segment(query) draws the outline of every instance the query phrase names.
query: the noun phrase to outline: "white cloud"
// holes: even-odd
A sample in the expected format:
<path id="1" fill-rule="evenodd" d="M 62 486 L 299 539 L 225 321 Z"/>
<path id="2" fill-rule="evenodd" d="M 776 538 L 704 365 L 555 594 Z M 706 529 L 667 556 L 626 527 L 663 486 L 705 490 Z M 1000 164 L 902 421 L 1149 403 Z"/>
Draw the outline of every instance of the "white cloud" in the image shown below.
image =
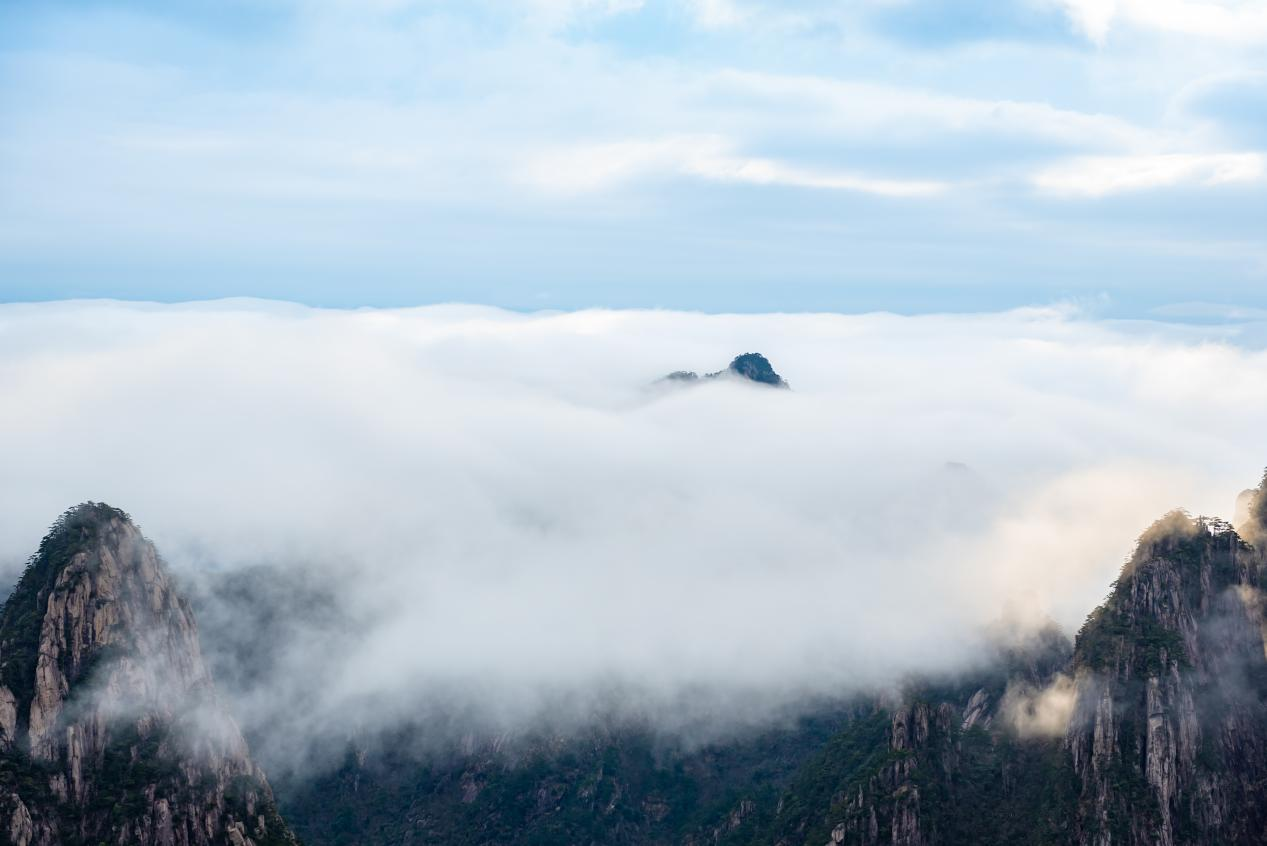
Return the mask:
<path id="1" fill-rule="evenodd" d="M 1118 10 L 1119 0 L 1053 0 L 1056 4 L 1065 9 L 1075 27 L 1092 40 L 1102 44 L 1106 38 Z"/>
<path id="2" fill-rule="evenodd" d="M 686 699 L 718 707 L 718 725 L 740 705 L 889 684 L 908 673 L 964 667 L 979 659 L 982 633 L 1008 603 L 1073 628 L 1101 597 L 1141 529 L 1171 507 L 1226 514 L 1236 493 L 1257 476 L 1267 415 L 1267 353 L 1228 347 L 1191 328 L 1101 325 L 1055 309 L 972 316 L 717 315 L 599 311 L 528 315 L 471 307 L 346 312 L 228 301 L 175 307 L 84 303 L 0 306 L 0 564 L 17 568 L 61 509 L 84 499 L 104 500 L 133 512 L 182 578 L 265 562 L 329 596 L 330 606 L 307 605 L 290 590 L 268 618 L 280 624 L 275 668 L 257 680 L 224 682 L 250 727 L 282 718 L 269 736 L 282 747 L 300 733 L 344 735 L 355 720 L 371 725 L 457 697 L 476 714 L 515 724 L 561 694 L 583 709 L 598 686 L 622 685 L 634 706 L 655 708 Z M 714 369 L 750 349 L 767 353 L 794 390 L 773 392 L 725 382 L 675 392 L 651 383 L 674 368 Z"/>
<path id="3" fill-rule="evenodd" d="M 649 141 L 629 141 L 577 146 L 548 151 L 529 160 L 522 172 L 526 181 L 542 189 L 559 192 L 590 192 L 608 188 L 635 178 L 668 174 L 691 176 L 711 181 L 849 191 L 892 197 L 919 197 L 943 192 L 949 186 L 942 182 L 879 178 L 857 173 L 808 169 L 766 158 L 737 155 L 730 144 L 721 138 L 688 136 Z"/>
<path id="4" fill-rule="evenodd" d="M 1267 3 L 1257 0 L 1214 0 L 1203 2 L 1188 0 L 1055 0 L 1065 9 L 1074 23 L 1091 39 L 1102 44 L 1113 26 L 1120 24 L 1184 35 L 1251 44 L 1267 40 Z"/>
<path id="5" fill-rule="evenodd" d="M 915 87 L 817 76 L 763 73 L 725 69 L 709 75 L 698 82 L 699 89 L 722 97 L 749 96 L 757 106 L 777 107 L 785 114 L 793 109 L 804 109 L 805 117 L 846 137 L 883 137 L 898 140 L 944 138 L 946 133 L 979 133 L 996 137 L 1034 138 L 1068 146 L 1104 149 L 1127 149 L 1161 143 L 1165 136 L 1158 131 L 1138 126 L 1118 116 L 1058 108 L 1047 102 L 967 97 Z"/>
<path id="6" fill-rule="evenodd" d="M 701 27 L 712 29 L 729 27 L 739 25 L 747 21 L 751 15 L 750 11 L 741 7 L 733 0 L 688 0 L 696 20 Z"/>
<path id="7" fill-rule="evenodd" d="M 1059 673 L 1048 686 L 1038 689 L 1029 684 L 1014 682 L 1010 683 L 1000 704 L 1000 713 L 1005 725 L 1023 737 L 1063 737 L 1075 710 L 1079 695 L 1079 686 L 1072 677 Z M 1089 691 L 1092 687 L 1092 680 L 1086 679 L 1083 683 Z"/>
<path id="8" fill-rule="evenodd" d="M 525 6 L 536 23 L 543 24 L 547 28 L 566 26 L 585 16 L 608 16 L 635 13 L 643 8 L 645 0 L 527 0 Z"/>
<path id="9" fill-rule="evenodd" d="M 1034 175 L 1033 184 L 1043 192 L 1066 196 L 1101 197 L 1122 193 L 1180 186 L 1210 187 L 1260 182 L 1267 171 L 1264 155 L 1257 153 L 1172 153 L 1165 154 L 1083 157 L 1045 169 Z"/>

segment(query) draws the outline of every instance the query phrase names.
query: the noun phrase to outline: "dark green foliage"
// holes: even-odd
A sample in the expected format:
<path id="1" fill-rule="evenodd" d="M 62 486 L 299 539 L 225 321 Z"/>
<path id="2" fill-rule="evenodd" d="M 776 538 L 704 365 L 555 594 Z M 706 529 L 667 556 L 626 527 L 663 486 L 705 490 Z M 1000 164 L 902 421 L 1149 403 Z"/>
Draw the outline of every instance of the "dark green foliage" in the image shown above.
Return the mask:
<path id="1" fill-rule="evenodd" d="M 848 799 L 893 756 L 888 747 L 887 736 L 889 718 L 887 712 L 875 711 L 856 721 L 835 736 L 803 767 L 782 797 L 782 808 L 769 833 L 777 839 L 786 837 L 795 842 L 826 843 L 830 838 L 830 831 L 837 815 L 840 799 Z"/>
<path id="2" fill-rule="evenodd" d="M 249 834 L 258 846 L 299 846 L 289 835 L 289 831 L 264 785 L 252 776 L 239 775 L 235 777 L 225 791 L 225 801 L 231 815 L 247 824 Z M 263 816 L 265 826 L 263 834 L 257 831 L 254 820 L 256 816 Z M 253 804 L 255 813 L 248 812 Z"/>
<path id="3" fill-rule="evenodd" d="M 1116 663 L 1126 656 L 1130 662 L 1129 667 L 1136 676 L 1145 677 L 1162 673 L 1172 660 L 1186 667 L 1187 661 L 1182 636 L 1177 632 L 1159 625 L 1155 619 L 1148 617 L 1132 618 L 1115 605 L 1107 604 L 1093 612 L 1078 635 L 1075 650 L 1079 665 L 1093 671 L 1115 673 L 1120 669 Z"/>
<path id="4" fill-rule="evenodd" d="M 48 779 L 49 774 L 48 770 L 24 755 L 17 753 L 0 754 L 0 795 L 15 791 L 20 796 L 39 804 L 46 804 L 54 800 L 54 796 L 49 788 Z"/>
<path id="5" fill-rule="evenodd" d="M 1153 613 L 1140 613 L 1131 594 L 1138 580 L 1148 577 L 1150 568 L 1170 565 L 1189 576 L 1183 579 L 1184 600 L 1195 607 L 1201 604 L 1202 580 L 1199 575 L 1205 567 L 1216 592 L 1239 580 L 1237 553 L 1249 550 L 1236 533 L 1220 524 L 1213 533 L 1208 521 L 1190 518 L 1185 512 L 1176 511 L 1166 515 L 1142 534 L 1136 552 L 1124 566 L 1104 603 L 1090 614 L 1075 639 L 1075 660 L 1079 666 L 1093 671 L 1113 674 L 1124 672 L 1136 677 L 1155 676 L 1167 670 L 1172 663 L 1186 668 L 1189 664 L 1181 634 L 1162 625 Z M 1171 614 L 1179 609 L 1165 608 Z"/>
<path id="6" fill-rule="evenodd" d="M 829 842 L 833 825 L 854 820 L 864 831 L 871 809 L 876 811 L 879 841 L 886 842 L 892 837 L 892 806 L 897 795 L 913 787 L 919 794 L 920 826 L 930 841 L 949 846 L 970 846 L 983 843 L 1031 846 L 1067 843 L 1077 799 L 1077 783 L 1065 753 L 1057 741 L 1019 741 L 1004 733 L 990 733 L 978 727 L 964 732 L 952 725 L 948 735 L 934 728 L 924 749 L 900 753 L 887 748 L 888 714 L 880 710 L 840 733 L 800 775 L 783 798 L 783 811 L 773 825 L 748 845 L 778 842 L 819 846 Z M 894 762 L 903 760 L 911 766 L 909 781 L 894 787 L 885 776 Z M 865 799 L 862 808 L 849 807 L 860 794 Z M 846 835 L 846 844 L 856 842 L 852 833 Z"/>
<path id="7" fill-rule="evenodd" d="M 364 764 L 351 751 L 338 771 L 306 783 L 277 784 L 284 815 L 304 841 L 314 845 L 412 842 L 446 844 L 676 844 L 693 832 L 710 843 L 715 829 L 726 843 L 737 843 L 771 820 L 783 786 L 851 718 L 849 710 L 830 710 L 797 723 L 721 745 L 686 750 L 636 727 L 600 732 L 562 744 L 544 739 L 501 755 L 413 758 L 407 740 L 398 738 Z M 733 830 L 730 817 L 743 802 L 746 810 Z"/>
<path id="8" fill-rule="evenodd" d="M 934 801 L 929 808 L 933 823 L 947 844 L 1005 843 L 1032 846 L 1069 843 L 1079 787 L 1070 762 L 1058 740 L 1019 740 L 1006 733 L 990 734 L 978 726 L 960 735 L 960 764 L 944 788 L 932 794 Z"/>

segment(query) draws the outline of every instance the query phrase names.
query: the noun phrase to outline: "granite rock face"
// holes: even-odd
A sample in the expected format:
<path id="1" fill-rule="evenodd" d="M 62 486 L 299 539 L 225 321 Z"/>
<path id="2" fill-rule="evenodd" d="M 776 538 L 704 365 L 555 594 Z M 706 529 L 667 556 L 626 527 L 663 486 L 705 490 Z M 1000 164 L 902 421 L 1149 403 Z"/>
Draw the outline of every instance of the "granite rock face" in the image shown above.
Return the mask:
<path id="1" fill-rule="evenodd" d="M 163 846 L 238 843 L 249 846 L 295 842 L 276 812 L 268 782 L 252 761 L 240 732 L 219 701 L 204 662 L 192 612 L 177 590 L 153 546 L 122 511 L 91 502 L 66 512 L 46 537 L 0 615 L 0 816 L 0 836 L 22 846 L 98 842 Z"/>
<path id="2" fill-rule="evenodd" d="M 1080 636 L 1075 659 L 1078 682 L 1078 704 L 1065 739 L 1080 786 L 1078 843 L 1105 846 L 1112 844 L 1261 844 L 1267 827 L 1267 656 L 1264 651 L 1264 608 L 1259 584 L 1264 557 L 1227 524 L 1172 514 L 1147 532 L 1107 602 L 1092 615 Z"/>
<path id="3" fill-rule="evenodd" d="M 997 696 L 999 684 L 925 690 L 883 711 L 891 715 L 885 754 L 855 773 L 849 789 L 835 794 L 828 810 L 808 818 L 836 844 L 923 846 L 985 842 L 1078 844 L 1082 846 L 1246 846 L 1267 842 L 1267 607 L 1261 587 L 1267 557 L 1227 523 L 1175 513 L 1165 516 L 1146 532 L 1103 605 L 1088 616 L 1065 666 L 1014 658 L 1003 696 Z M 1246 536 L 1267 537 L 1256 525 L 1246 525 Z"/>

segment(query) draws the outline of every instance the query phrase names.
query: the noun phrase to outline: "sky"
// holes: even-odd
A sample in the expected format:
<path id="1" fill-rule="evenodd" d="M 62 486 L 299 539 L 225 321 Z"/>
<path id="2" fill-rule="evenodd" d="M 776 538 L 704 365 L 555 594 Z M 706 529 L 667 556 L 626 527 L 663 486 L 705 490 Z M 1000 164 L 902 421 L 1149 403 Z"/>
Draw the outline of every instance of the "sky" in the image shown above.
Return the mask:
<path id="1" fill-rule="evenodd" d="M 640 307 L 725 312 L 997 312 L 1025 305 L 1072 304 L 1102 315 L 1207 322 L 1261 317 L 1267 305 L 1267 7 L 1265 0 L 609 0 L 191 0 L 176 2 L 42 0 L 0 5 L 0 302 L 112 297 L 166 302 L 247 296 L 326 306 L 404 306 L 463 301 L 520 310 Z"/>
<path id="2" fill-rule="evenodd" d="M 1238 343 L 1229 328 L 1090 319 L 1067 307 L 966 315 L 712 314 L 632 309 L 529 313 L 473 306 L 345 310 L 240 300 L 174 305 L 103 302 L 0 304 L 0 583 L 9 584 L 60 512 L 87 499 L 126 509 L 157 546 L 195 607 L 202 641 L 222 690 L 274 774 L 301 753 L 345 750 L 349 731 L 437 713 L 437 727 L 465 716 L 500 730 L 592 715 L 614 688 L 621 706 L 675 731 L 726 730 L 823 697 L 891 689 L 909 676 L 972 669 L 988 661 L 997 638 L 1010 642 L 1054 621 L 1070 636 L 1106 594 L 1144 529 L 1173 508 L 1231 519 L 1236 495 L 1260 480 L 1267 415 L 1267 351 Z M 662 383 L 672 370 L 716 371 L 746 351 L 765 352 L 790 391 L 727 379 Z"/>

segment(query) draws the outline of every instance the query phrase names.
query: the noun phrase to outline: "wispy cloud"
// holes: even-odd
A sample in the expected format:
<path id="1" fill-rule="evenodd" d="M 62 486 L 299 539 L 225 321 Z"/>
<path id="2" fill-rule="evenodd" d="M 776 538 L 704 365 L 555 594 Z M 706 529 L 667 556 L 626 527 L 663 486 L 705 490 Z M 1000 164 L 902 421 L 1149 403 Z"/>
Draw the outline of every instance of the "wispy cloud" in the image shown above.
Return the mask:
<path id="1" fill-rule="evenodd" d="M 1267 157 L 1258 153 L 1175 154 L 1108 156 L 1079 158 L 1041 171 L 1033 177 L 1034 184 L 1042 191 L 1061 196 L 1103 197 L 1116 194 L 1180 186 L 1215 187 L 1228 185 L 1260 183 L 1267 172 Z"/>
<path id="2" fill-rule="evenodd" d="M 921 197 L 939 193 L 949 188 L 944 182 L 884 178 L 844 171 L 807 169 L 771 159 L 737 154 L 730 143 L 715 137 L 678 137 L 653 141 L 631 141 L 579 146 L 547 151 L 531 159 L 524 169 L 524 178 L 532 184 L 548 191 L 569 193 L 599 191 L 638 177 L 677 175 L 719 182 L 849 191 L 891 197 Z"/>
<path id="3" fill-rule="evenodd" d="M 800 119 L 825 124 L 842 136 L 866 136 L 896 139 L 945 140 L 946 133 L 967 134 L 976 133 L 995 138 L 1035 138 L 1073 147 L 1126 148 L 1155 143 L 1165 134 L 1116 115 L 1056 107 L 1045 101 L 962 96 L 920 87 L 816 76 L 723 70 L 698 81 L 701 88 L 725 96 L 745 95 L 759 105 L 785 112 L 804 109 Z"/>
<path id="4" fill-rule="evenodd" d="M 622 0 L 279 2 L 252 9 L 262 26 L 241 25 L 237 3 L 208 15 L 125 0 L 88 11 L 78 3 L 8 4 L 0 24 L 11 37 L 0 46 L 0 298 L 120 292 L 167 298 L 213 293 L 252 291 L 324 301 L 433 301 L 461 292 L 521 306 L 538 291 L 555 291 L 569 305 L 616 302 L 738 307 L 711 299 L 725 289 L 775 308 L 781 296 L 825 308 L 858 307 L 861 287 L 921 278 L 910 307 L 950 307 L 955 280 L 973 280 L 968 293 L 1015 305 L 1108 285 L 1119 303 L 1153 296 L 1159 277 L 1157 253 L 1141 248 L 1123 204 L 1102 203 L 1095 219 L 1069 220 L 1065 200 L 1164 190 L 1176 199 L 1238 184 L 1236 203 L 1194 217 L 1177 202 L 1150 211 L 1152 236 L 1216 258 L 1160 268 L 1174 283 L 1218 264 L 1219 299 L 1236 300 L 1235 285 L 1263 298 L 1260 268 L 1220 251 L 1221 244 L 1261 239 L 1250 223 L 1263 214 L 1262 53 L 1246 40 L 1221 40 L 1215 50 L 1197 30 L 1256 32 L 1256 7 L 1205 3 L 978 2 Z M 682 274 L 654 296 L 620 287 L 632 255 Z M 1069 35 L 1071 18 L 1102 42 L 1095 50 Z M 1116 269 L 1110 282 L 1087 275 L 1110 253 Z M 568 253 L 569 229 L 587 230 L 585 251 Z M 696 255 L 657 256 L 644 246 L 652 242 Z M 1183 16 L 1218 5 L 1210 25 Z M 1178 40 L 1166 34 L 1182 24 L 1195 34 Z"/>

